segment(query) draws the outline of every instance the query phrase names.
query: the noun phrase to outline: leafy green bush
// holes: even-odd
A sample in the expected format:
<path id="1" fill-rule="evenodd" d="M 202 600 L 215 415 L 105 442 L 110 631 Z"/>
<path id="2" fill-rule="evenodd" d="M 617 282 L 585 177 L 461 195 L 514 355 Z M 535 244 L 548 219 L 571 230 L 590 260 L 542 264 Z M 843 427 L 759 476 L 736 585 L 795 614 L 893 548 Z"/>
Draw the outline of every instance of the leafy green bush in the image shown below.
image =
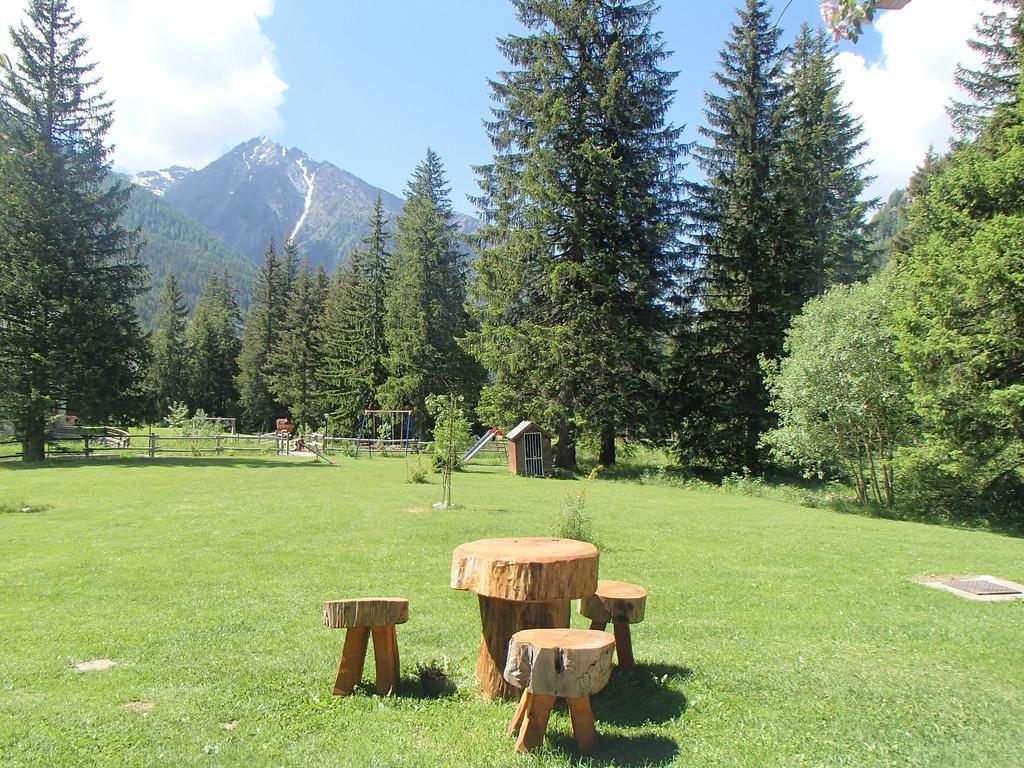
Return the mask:
<path id="1" fill-rule="evenodd" d="M 603 466 L 599 465 L 594 468 L 583 482 L 579 490 L 568 494 L 565 499 L 562 511 L 556 519 L 551 530 L 552 535 L 556 537 L 584 541 L 600 546 L 594 531 L 592 518 L 585 513 L 586 495 L 590 485 L 597 477 L 602 470 Z"/>

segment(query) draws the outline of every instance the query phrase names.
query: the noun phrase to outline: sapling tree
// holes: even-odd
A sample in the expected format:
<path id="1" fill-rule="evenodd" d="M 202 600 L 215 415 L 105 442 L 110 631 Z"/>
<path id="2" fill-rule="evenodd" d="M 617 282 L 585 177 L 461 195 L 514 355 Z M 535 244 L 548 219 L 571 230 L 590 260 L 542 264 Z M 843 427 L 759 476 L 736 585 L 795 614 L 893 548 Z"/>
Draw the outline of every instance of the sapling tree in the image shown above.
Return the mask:
<path id="1" fill-rule="evenodd" d="M 442 497 L 437 506 L 443 509 L 451 507 L 451 473 L 460 467 L 460 452 L 471 443 L 471 426 L 465 415 L 465 405 L 463 396 L 450 393 L 444 395 L 429 395 L 426 400 L 427 411 L 435 421 L 434 432 L 435 467 L 442 473 Z"/>

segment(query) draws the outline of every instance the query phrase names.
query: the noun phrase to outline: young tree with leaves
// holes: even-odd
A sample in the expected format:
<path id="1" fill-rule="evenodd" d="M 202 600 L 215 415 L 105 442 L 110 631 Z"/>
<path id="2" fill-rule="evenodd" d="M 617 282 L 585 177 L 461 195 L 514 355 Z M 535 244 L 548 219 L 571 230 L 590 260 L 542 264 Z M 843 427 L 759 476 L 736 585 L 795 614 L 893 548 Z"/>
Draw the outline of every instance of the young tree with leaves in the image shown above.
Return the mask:
<path id="1" fill-rule="evenodd" d="M 382 406 L 390 408 L 410 408 L 413 412 L 414 429 L 422 436 L 430 428 L 431 420 L 426 410 L 426 396 L 453 391 L 474 401 L 481 376 L 478 367 L 456 341 L 468 331 L 469 324 L 465 306 L 466 294 L 466 264 L 455 227 L 448 188 L 440 158 L 429 148 L 425 160 L 417 167 L 407 188 L 406 203 L 396 225 L 392 278 L 385 302 L 387 322 L 385 332 L 387 378 L 378 393 Z"/>
<path id="2" fill-rule="evenodd" d="M 289 284 L 288 265 L 278 256 L 272 238 L 268 243 L 264 256 L 264 263 L 259 270 L 253 290 L 252 304 L 247 320 L 238 363 L 239 370 L 237 381 L 241 418 L 246 426 L 268 432 L 277 415 L 277 404 L 268 384 L 268 361 L 280 336 L 285 317 L 290 288 Z"/>
<path id="3" fill-rule="evenodd" d="M 225 271 L 223 275 L 211 274 L 196 307 L 187 331 L 190 377 L 190 403 L 193 409 L 202 409 L 210 415 L 221 417 L 234 417 L 237 413 L 238 394 L 235 383 L 238 372 L 237 363 L 241 345 L 238 334 L 241 321 L 234 290 Z"/>
<path id="4" fill-rule="evenodd" d="M 481 209 L 487 224 L 480 235 L 481 250 L 476 288 L 480 301 L 480 333 L 472 338 L 473 349 L 492 376 L 483 396 L 482 410 L 495 423 L 511 423 L 526 415 L 554 426 L 558 434 L 556 464 L 569 469 L 576 466 L 576 438 L 580 429 L 601 437 L 601 463 L 615 462 L 615 434 L 650 435 L 666 317 L 664 309 L 678 250 L 680 132 L 667 121 L 675 74 L 662 68 L 668 55 L 651 25 L 657 7 L 653 3 L 618 0 L 513 0 L 518 17 L 528 34 L 502 37 L 498 46 L 512 67 L 491 83 L 496 109 L 487 129 L 495 152 L 492 164 L 480 169 Z"/>
<path id="5" fill-rule="evenodd" d="M 166 414 L 171 404 L 189 400 L 189 359 L 186 334 L 188 322 L 188 312 L 184 297 L 177 283 L 174 272 L 170 271 L 166 277 L 159 301 L 155 330 L 151 340 L 151 357 L 148 369 L 146 388 L 152 407 L 153 416 L 161 417 Z"/>
<path id="6" fill-rule="evenodd" d="M 144 364 L 145 346 L 133 306 L 143 288 L 144 274 L 138 259 L 138 237 L 118 225 L 129 195 L 127 186 L 106 183 L 110 172 L 109 149 L 103 142 L 112 122 L 112 108 L 98 88 L 77 17 L 66 0 L 30 0 L 25 20 L 10 32 L 16 60 L 0 72 L 0 292 L 0 420 L 9 420 L 23 439 L 23 460 L 38 461 L 44 459 L 45 429 L 57 403 L 64 403 L 86 420 L 97 421 L 125 415 L 132 406 L 132 392 Z"/>
<path id="7" fill-rule="evenodd" d="M 706 179 L 692 191 L 693 241 L 690 257 L 697 270 L 687 285 L 699 315 L 678 346 L 672 375 L 675 385 L 674 401 L 678 403 L 676 450 L 683 460 L 721 469 L 758 468 L 762 459 L 758 446 L 760 436 L 771 424 L 767 396 L 758 361 L 760 356 L 776 357 L 781 353 L 784 331 L 801 304 L 792 284 L 807 277 L 792 273 L 797 246 L 793 220 L 785 215 L 792 196 L 784 164 L 787 95 L 780 35 L 764 0 L 748 0 L 721 52 L 720 69 L 714 76 L 720 92 L 706 94 L 706 125 L 699 130 L 705 141 L 693 150 Z"/>
<path id="8" fill-rule="evenodd" d="M 324 346 L 323 397 L 331 414 L 333 423 L 345 433 L 353 434 L 363 409 L 380 407 L 378 392 L 387 378 L 386 313 L 386 297 L 390 281 L 391 255 L 388 251 L 387 217 L 379 194 L 369 220 L 370 230 L 362 240 L 363 248 L 352 251 L 348 267 L 340 270 L 331 288 L 327 308 Z"/>

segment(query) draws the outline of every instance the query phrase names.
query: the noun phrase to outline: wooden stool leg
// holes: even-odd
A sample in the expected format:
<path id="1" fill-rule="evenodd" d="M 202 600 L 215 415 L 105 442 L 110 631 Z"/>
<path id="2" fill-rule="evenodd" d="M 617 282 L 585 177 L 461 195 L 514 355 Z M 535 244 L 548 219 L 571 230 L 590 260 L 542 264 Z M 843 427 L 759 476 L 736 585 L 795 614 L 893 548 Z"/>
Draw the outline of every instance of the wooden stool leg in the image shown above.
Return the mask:
<path id="1" fill-rule="evenodd" d="M 567 702 L 574 734 L 578 749 L 581 755 L 592 755 L 595 749 L 597 736 L 589 696 L 577 698 L 568 698 Z"/>
<path id="2" fill-rule="evenodd" d="M 369 629 L 365 627 L 354 627 L 346 630 L 346 636 L 337 676 L 332 695 L 341 696 L 350 694 L 356 684 L 361 680 L 369 636 Z"/>
<path id="3" fill-rule="evenodd" d="M 515 747 L 515 752 L 520 753 L 539 747 L 543 741 L 551 711 L 556 700 L 555 696 L 536 694 L 531 694 L 526 709 L 524 718 Z"/>
<path id="4" fill-rule="evenodd" d="M 607 626 L 607 622 L 604 622 L 596 620 L 591 621 L 590 629 L 593 630 L 604 631 Z"/>
<path id="5" fill-rule="evenodd" d="M 528 690 L 524 690 L 512 720 L 507 730 L 508 737 L 516 737 L 522 724 L 531 695 Z"/>
<path id="6" fill-rule="evenodd" d="M 392 638 L 391 644 L 393 652 L 393 670 L 395 683 L 396 685 L 401 681 L 400 663 L 397 639 L 397 629 L 396 625 L 390 625 Z"/>
<path id="7" fill-rule="evenodd" d="M 635 667 L 631 640 L 630 625 L 627 623 L 619 623 L 614 623 L 615 649 L 617 656 L 620 669 L 624 671 L 632 671 Z"/>
<path id="8" fill-rule="evenodd" d="M 370 628 L 373 639 L 376 673 L 376 685 L 377 693 L 382 696 L 386 695 L 392 691 L 397 682 L 395 666 L 396 654 L 396 635 L 394 631 L 394 625 L 376 625 Z"/>

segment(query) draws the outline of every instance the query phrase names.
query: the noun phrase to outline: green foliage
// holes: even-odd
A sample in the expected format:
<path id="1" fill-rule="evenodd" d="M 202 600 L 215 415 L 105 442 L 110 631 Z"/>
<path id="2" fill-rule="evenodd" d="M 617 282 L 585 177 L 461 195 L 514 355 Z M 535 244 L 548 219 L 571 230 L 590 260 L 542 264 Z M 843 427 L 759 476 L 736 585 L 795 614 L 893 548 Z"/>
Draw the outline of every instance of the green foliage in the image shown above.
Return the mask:
<path id="1" fill-rule="evenodd" d="M 319 379 L 323 365 L 324 321 L 329 279 L 322 264 L 314 272 L 308 262 L 295 281 L 293 290 L 287 299 L 287 307 L 278 336 L 268 356 L 265 370 L 268 386 L 277 402 L 288 409 L 293 422 L 299 425 L 319 426 L 323 421 L 324 405 L 320 396 Z"/>
<path id="2" fill-rule="evenodd" d="M 1024 285 L 1024 109 L 1018 104 L 998 112 L 977 141 L 963 144 L 950 153 L 911 207 L 909 230 L 890 267 L 896 289 L 898 348 L 913 382 L 911 397 L 934 446 L 946 446 L 952 464 L 968 458 L 979 487 L 1007 478 L 1024 465 Z"/>
<path id="3" fill-rule="evenodd" d="M 963 140 L 976 138 L 1000 108 L 1010 106 L 1018 100 L 1021 75 L 1020 47 L 1024 42 L 1024 2 L 1020 0 L 994 0 L 1006 9 L 995 13 L 982 12 L 980 21 L 975 27 L 976 37 L 968 41 L 968 45 L 981 59 L 980 69 L 974 69 L 958 64 L 955 81 L 964 95 L 964 100 L 953 100 L 947 110 L 955 128 Z"/>
<path id="4" fill-rule="evenodd" d="M 79 22 L 66 0 L 31 0 L 24 21 L 11 31 L 15 65 L 0 72 L 0 293 L 0 419 L 10 420 L 24 440 L 24 459 L 38 461 L 44 457 L 44 429 L 57 400 L 66 402 L 70 410 L 91 421 L 120 420 L 140 409 L 136 380 L 144 365 L 145 346 L 134 310 L 134 300 L 143 288 L 143 272 L 138 260 L 137 234 L 119 225 L 129 191 L 119 184 L 108 185 L 109 151 L 104 142 L 113 114 L 92 73 L 95 65 L 85 62 L 86 40 L 78 32 Z"/>
<path id="5" fill-rule="evenodd" d="M 386 362 L 388 358 L 386 323 L 386 297 L 391 283 L 391 255 L 387 250 L 387 219 L 379 194 L 370 219 L 370 231 L 362 241 L 364 248 L 353 251 L 347 268 L 340 270 L 331 287 L 327 303 L 325 326 L 324 367 L 322 374 L 322 395 L 334 425 L 346 434 L 354 434 L 362 411 L 380 407 L 379 391 L 387 378 Z"/>
<path id="6" fill-rule="evenodd" d="M 273 350 L 280 340 L 292 287 L 286 265 L 278 255 L 271 238 L 264 253 L 264 263 L 257 274 L 252 297 L 252 307 L 247 319 L 238 362 L 239 372 L 236 380 L 239 394 L 239 404 L 243 425 L 268 433 L 279 413 L 277 403 L 268 383 L 271 373 L 269 363 Z"/>
<path id="7" fill-rule="evenodd" d="M 886 282 L 876 277 L 867 283 L 835 287 L 819 298 L 812 299 L 794 320 L 786 338 L 782 361 L 762 360 L 773 411 L 779 414 L 779 426 L 765 434 L 763 441 L 780 461 L 798 463 L 812 476 L 827 477 L 831 469 L 839 469 L 856 486 L 859 503 L 895 504 L 894 471 L 896 450 L 913 439 L 912 410 L 908 396 L 909 382 L 895 349 L 896 333 L 892 326 L 893 297 Z"/>
<path id="8" fill-rule="evenodd" d="M 755 468 L 762 462 L 757 439 L 771 424 L 767 395 L 758 364 L 759 356 L 777 357 L 781 352 L 784 332 L 790 317 L 798 311 L 805 293 L 793 289 L 806 275 L 794 270 L 793 256 L 798 253 L 792 217 L 785 215 L 792 193 L 793 175 L 785 173 L 786 91 L 779 30 L 763 0 L 747 0 L 722 50 L 720 70 L 714 76 L 720 92 L 706 94 L 705 126 L 699 129 L 704 142 L 693 149 L 706 181 L 692 187 L 693 245 L 690 256 L 696 272 L 690 284 L 692 306 L 700 310 L 695 321 L 683 315 L 684 328 L 676 345 L 673 376 L 679 428 L 675 441 L 677 454 L 685 461 L 723 469 Z"/>
<path id="9" fill-rule="evenodd" d="M 428 149 L 426 159 L 417 167 L 407 188 L 406 204 L 396 224 L 392 279 L 385 301 L 385 364 L 388 376 L 376 395 L 385 408 L 408 408 L 413 410 L 413 433 L 425 434 L 430 425 L 425 403 L 430 395 L 454 390 L 470 401 L 474 401 L 482 373 L 456 340 L 467 332 L 465 257 L 460 247 L 442 164 L 437 154 Z"/>
<path id="10" fill-rule="evenodd" d="M 465 413 L 465 399 L 460 395 L 429 395 L 426 402 L 427 412 L 434 421 L 433 441 L 431 447 L 433 454 L 433 465 L 436 472 L 457 471 L 461 465 L 461 456 L 473 443 L 471 425 Z"/>
<path id="11" fill-rule="evenodd" d="M 238 334 L 240 316 L 229 276 L 211 274 L 188 327 L 187 342 L 189 357 L 189 381 L 190 403 L 193 408 L 200 408 L 219 416 L 234 416 L 237 412 L 237 390 L 234 383 L 238 373 L 237 361 L 240 349 Z"/>
<path id="12" fill-rule="evenodd" d="M 588 542 L 596 546 L 600 546 L 593 529 L 593 520 L 586 512 L 586 497 L 591 485 L 605 467 L 597 464 L 583 481 L 581 487 L 577 490 L 569 493 L 565 498 L 562 509 L 551 530 L 551 535 L 556 537 Z"/>
<path id="13" fill-rule="evenodd" d="M 481 195 L 478 202 L 487 225 L 479 233 L 480 256 L 475 287 L 481 328 L 468 344 L 490 373 L 478 413 L 494 424 L 513 424 L 524 415 L 558 428 L 556 464 L 565 468 L 576 467 L 575 435 L 581 429 L 606 435 L 602 459 L 614 463 L 616 430 L 649 435 L 653 429 L 666 303 L 678 248 L 680 132 L 667 121 L 675 74 L 662 68 L 668 55 L 652 26 L 654 3 L 554 2 L 547 0 L 514 0 L 519 21 L 528 33 L 499 38 L 499 48 L 510 64 L 490 85 L 497 107 L 487 129 L 495 153 L 491 164 L 479 169 Z"/>
<path id="14" fill-rule="evenodd" d="M 151 355 L 146 381 L 146 393 L 153 409 L 150 413 L 157 414 L 165 412 L 171 403 L 187 399 L 189 394 L 189 382 L 187 338 L 187 308 L 173 271 L 168 273 L 161 295 L 156 321 L 156 328 L 151 337 Z"/>

